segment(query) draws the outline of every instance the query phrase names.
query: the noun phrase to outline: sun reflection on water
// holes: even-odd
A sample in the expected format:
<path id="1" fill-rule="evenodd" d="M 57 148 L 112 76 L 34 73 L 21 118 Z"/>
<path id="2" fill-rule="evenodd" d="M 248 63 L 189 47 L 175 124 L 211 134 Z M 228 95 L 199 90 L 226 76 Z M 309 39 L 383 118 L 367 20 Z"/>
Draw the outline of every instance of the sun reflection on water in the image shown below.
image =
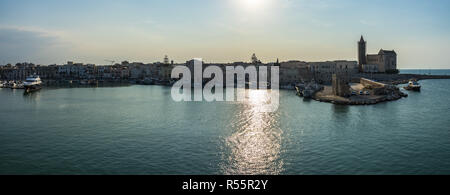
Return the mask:
<path id="1" fill-rule="evenodd" d="M 283 170 L 283 162 L 281 158 L 282 135 L 282 131 L 279 127 L 278 121 L 279 113 L 273 113 L 261 112 L 261 108 L 266 104 L 270 96 L 270 92 L 266 90 L 248 90 L 246 94 L 246 101 L 242 103 L 240 111 L 235 116 L 232 124 L 230 124 L 233 131 L 231 135 L 225 139 L 225 146 L 223 154 L 223 164 L 221 165 L 222 173 L 232 175 L 259 175 L 264 174 L 273 175 L 280 174 Z"/>

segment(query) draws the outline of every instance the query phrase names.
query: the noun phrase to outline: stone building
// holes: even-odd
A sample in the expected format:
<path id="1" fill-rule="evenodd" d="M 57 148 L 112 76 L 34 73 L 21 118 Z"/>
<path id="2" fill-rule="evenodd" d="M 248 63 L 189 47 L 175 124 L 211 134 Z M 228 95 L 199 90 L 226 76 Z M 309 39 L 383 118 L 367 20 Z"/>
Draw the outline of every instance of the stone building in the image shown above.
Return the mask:
<path id="1" fill-rule="evenodd" d="M 311 78 L 310 70 L 308 69 L 308 65 L 306 62 L 300 61 L 290 61 L 286 62 L 277 63 L 280 64 L 280 81 L 281 85 L 285 85 L 296 84 L 302 82 L 309 81 Z"/>
<path id="2" fill-rule="evenodd" d="M 366 55 L 367 51 L 366 50 L 367 46 L 367 42 L 364 39 L 362 35 L 361 38 L 359 42 L 358 43 L 358 59 L 359 71 L 362 72 L 363 72 L 363 65 L 367 64 L 366 59 L 367 61 Z"/>
<path id="3" fill-rule="evenodd" d="M 169 64 L 169 59 L 167 55 L 166 55 L 164 59 L 164 63 L 159 66 L 159 75 L 158 75 L 160 80 L 163 81 L 167 82 L 171 80 L 171 73 L 174 67 L 174 63 L 173 59 Z"/>
<path id="4" fill-rule="evenodd" d="M 358 43 L 358 59 L 359 71 L 362 72 L 378 72 L 382 73 L 391 72 L 396 72 L 397 70 L 397 53 L 393 50 L 385 50 L 381 49 L 378 54 L 366 54 L 366 51 L 367 43 L 361 35 L 361 39 Z"/>
<path id="5" fill-rule="evenodd" d="M 347 97 L 351 96 L 350 88 L 349 83 L 350 81 L 348 76 L 344 74 L 333 74 L 332 77 L 332 87 L 333 95 L 334 95 L 342 97 Z"/>
<path id="6" fill-rule="evenodd" d="M 324 84 L 330 84 L 332 81 L 332 75 L 335 74 L 347 75 L 348 76 L 358 73 L 358 62 L 354 61 L 351 61 L 339 60 L 337 61 L 315 62 L 308 62 L 309 67 L 312 74 L 317 82 Z"/>

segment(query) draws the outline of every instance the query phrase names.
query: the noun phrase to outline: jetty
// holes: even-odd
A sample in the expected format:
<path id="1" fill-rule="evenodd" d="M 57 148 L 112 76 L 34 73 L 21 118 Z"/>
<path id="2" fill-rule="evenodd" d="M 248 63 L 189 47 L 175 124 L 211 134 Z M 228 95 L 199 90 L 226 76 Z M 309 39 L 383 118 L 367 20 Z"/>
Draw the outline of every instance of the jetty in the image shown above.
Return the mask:
<path id="1" fill-rule="evenodd" d="M 450 79 L 450 75 L 434 75 L 414 74 L 365 74 L 361 74 L 361 73 L 352 76 L 352 80 L 358 80 L 361 78 L 366 78 L 386 84 L 397 85 L 403 84 L 407 84 L 412 80 L 420 81 L 421 80 L 445 79 Z"/>

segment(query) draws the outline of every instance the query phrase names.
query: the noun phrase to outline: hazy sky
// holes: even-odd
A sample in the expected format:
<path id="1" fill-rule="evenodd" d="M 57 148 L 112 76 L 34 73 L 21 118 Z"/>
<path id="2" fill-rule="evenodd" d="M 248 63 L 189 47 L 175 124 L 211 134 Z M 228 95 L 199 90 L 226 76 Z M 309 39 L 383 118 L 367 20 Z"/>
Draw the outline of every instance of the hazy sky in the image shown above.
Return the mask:
<path id="1" fill-rule="evenodd" d="M 298 60 L 311 61 L 344 59 L 356 60 L 357 49 L 356 44 L 362 33 L 368 42 L 368 53 L 376 53 L 381 49 L 395 49 L 399 56 L 399 68 L 450 68 L 450 1 L 446 0 L 38 0 L 0 0 L 0 64 L 28 61 L 44 64 L 63 63 L 68 60 L 87 63 L 108 64 L 105 59 L 120 61 L 124 60 L 146 62 L 161 61 L 166 54 L 176 62 L 182 62 L 195 57 L 200 57 L 209 62 L 249 61 L 252 53 L 256 53 L 263 62 L 279 60 Z"/>

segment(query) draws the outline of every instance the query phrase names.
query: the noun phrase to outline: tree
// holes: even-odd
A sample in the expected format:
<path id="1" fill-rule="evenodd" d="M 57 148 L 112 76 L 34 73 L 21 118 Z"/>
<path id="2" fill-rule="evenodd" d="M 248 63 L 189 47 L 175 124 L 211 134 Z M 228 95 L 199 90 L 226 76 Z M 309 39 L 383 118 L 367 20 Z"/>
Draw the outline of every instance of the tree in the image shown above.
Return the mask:
<path id="1" fill-rule="evenodd" d="M 256 54 L 254 53 L 251 58 L 253 64 L 257 64 L 261 63 L 261 61 L 257 59 L 259 58 L 256 57 Z"/>

